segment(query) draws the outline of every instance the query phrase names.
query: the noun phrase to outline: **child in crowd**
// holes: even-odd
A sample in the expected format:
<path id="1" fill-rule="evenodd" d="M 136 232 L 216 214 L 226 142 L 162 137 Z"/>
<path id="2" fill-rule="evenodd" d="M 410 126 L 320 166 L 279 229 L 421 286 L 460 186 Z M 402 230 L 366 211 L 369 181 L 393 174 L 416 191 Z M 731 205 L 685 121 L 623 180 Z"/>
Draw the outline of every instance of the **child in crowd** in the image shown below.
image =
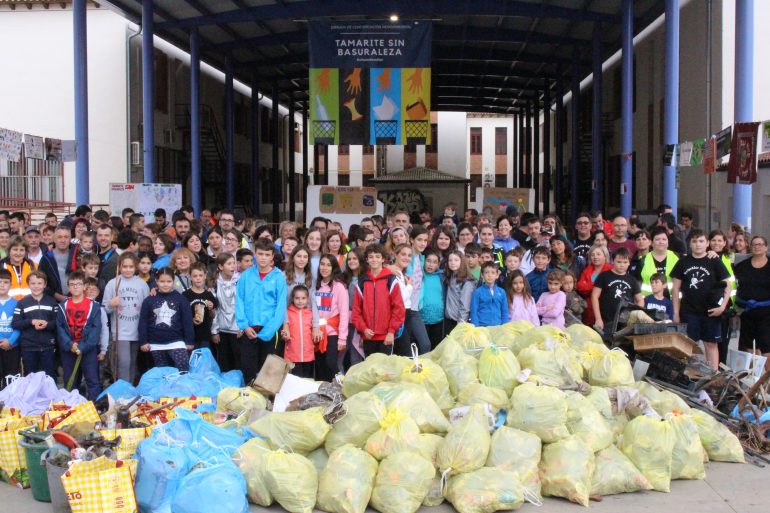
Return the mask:
<path id="1" fill-rule="evenodd" d="M 354 248 L 346 254 L 346 268 L 344 272 L 344 280 L 348 285 L 348 290 L 350 314 L 350 322 L 348 332 L 347 349 L 343 364 L 345 371 L 351 366 L 364 360 L 364 356 L 361 335 L 355 328 L 352 321 L 352 314 L 355 297 L 355 290 L 359 279 L 366 273 L 367 269 L 364 256 L 364 250 L 361 248 Z"/>
<path id="2" fill-rule="evenodd" d="M 521 258 L 523 254 L 523 248 L 520 246 L 517 247 L 507 252 L 504 258 L 504 268 L 501 274 L 501 282 L 504 283 L 509 275 L 520 268 Z"/>
<path id="3" fill-rule="evenodd" d="M 119 256 L 117 268 L 119 275 L 108 282 L 103 291 L 103 304 L 110 316 L 111 336 L 113 343 L 111 349 L 111 364 L 113 376 L 120 379 L 133 383 L 137 370 L 140 313 L 144 301 L 151 292 L 147 284 L 141 277 L 135 275 L 138 261 L 136 256 L 129 252 L 124 252 Z"/>
<path id="4" fill-rule="evenodd" d="M 80 235 L 79 244 L 79 252 L 80 256 L 87 254 L 94 254 L 95 240 L 96 235 L 94 231 L 88 231 Z"/>
<path id="5" fill-rule="evenodd" d="M 154 274 L 152 267 L 152 257 L 150 253 L 144 252 L 138 252 L 138 259 L 137 276 L 141 278 L 147 285 L 150 290 L 157 288 L 153 274 Z"/>
<path id="6" fill-rule="evenodd" d="M 213 285 L 213 289 L 217 303 L 216 311 L 211 328 L 212 351 L 222 371 L 226 372 L 235 368 L 235 357 L 234 353 L 237 340 L 242 333 L 237 324 L 235 314 L 236 288 L 239 278 L 235 275 L 236 263 L 235 257 L 229 253 L 221 252 L 216 259 L 217 272 Z"/>
<path id="7" fill-rule="evenodd" d="M 110 333 L 109 330 L 109 315 L 105 307 L 99 302 L 97 298 L 101 297 L 101 290 L 98 279 L 85 277 L 84 284 L 85 296 L 93 301 L 99 303 L 101 314 L 101 325 L 99 347 L 99 352 L 97 356 L 97 361 L 102 362 L 108 353 Z M 102 369 L 104 373 L 104 366 Z"/>
<path id="8" fill-rule="evenodd" d="M 443 328 L 445 295 L 443 281 L 443 273 L 439 266 L 440 262 L 439 255 L 434 251 L 427 251 L 424 256 L 425 260 L 424 264 L 423 285 L 420 313 L 426 328 L 431 345 L 431 350 L 435 348 L 443 339 L 444 335 Z"/>
<path id="9" fill-rule="evenodd" d="M 595 325 L 602 333 L 607 324 L 613 320 L 621 301 L 632 302 L 643 307 L 643 300 L 638 281 L 627 273 L 630 263 L 631 255 L 627 248 L 620 247 L 615 253 L 612 269 L 600 273 L 596 280 L 592 291 L 591 298 L 595 319 Z"/>
<path id="10" fill-rule="evenodd" d="M 243 273 L 254 265 L 254 255 L 252 251 L 246 248 L 242 248 L 236 251 L 237 269 L 237 273 Z"/>
<path id="11" fill-rule="evenodd" d="M 508 303 L 505 291 L 496 284 L 500 273 L 500 268 L 496 262 L 484 262 L 482 265 L 482 272 L 483 284 L 474 291 L 471 302 L 470 317 L 470 322 L 476 326 L 497 326 L 509 321 L 509 312 Z"/>
<path id="12" fill-rule="evenodd" d="M 4 268 L 0 268 L 0 391 L 5 385 L 5 377 L 20 374 L 20 351 L 18 345 L 18 341 L 20 334 L 18 330 L 13 329 L 11 325 L 17 300 L 9 296 L 9 291 L 11 284 L 11 276 L 9 271 Z"/>
<path id="13" fill-rule="evenodd" d="M 466 245 L 464 252 L 467 265 L 468 271 L 476 282 L 480 282 L 481 278 L 481 267 L 482 253 L 484 253 L 479 245 L 475 243 L 470 243 Z M 492 249 L 487 248 L 485 261 L 492 261 L 493 257 Z"/>
<path id="14" fill-rule="evenodd" d="M 25 374 L 43 371 L 51 377 L 56 380 L 55 348 L 56 342 L 56 311 L 58 307 L 54 298 L 45 294 L 45 289 L 47 282 L 47 277 L 42 271 L 32 270 L 27 277 L 30 294 L 19 300 L 15 308 L 12 323 L 12 328 L 19 331 L 19 345 Z"/>
<path id="15" fill-rule="evenodd" d="M 190 273 L 190 287 L 185 290 L 183 294 L 190 304 L 192 311 L 195 336 L 195 344 L 196 348 L 208 348 L 211 335 L 211 329 L 215 311 L 218 305 L 218 301 L 212 292 L 206 288 L 206 278 L 207 268 L 205 264 L 201 262 L 196 262 L 191 266 Z"/>
<path id="16" fill-rule="evenodd" d="M 155 255 L 155 259 L 152 268 L 157 271 L 165 267 L 169 266 L 170 262 L 171 254 L 174 250 L 176 246 L 175 242 L 170 235 L 161 232 L 156 238 L 153 244 L 153 251 Z"/>
<path id="17" fill-rule="evenodd" d="M 94 401 L 101 392 L 99 362 L 102 321 L 101 323 L 101 306 L 85 296 L 85 275 L 80 271 L 75 271 L 69 274 L 67 281 L 70 297 L 61 303 L 57 309 L 57 335 L 63 371 L 63 380 L 65 384 L 72 383 L 73 390 L 79 388 L 81 376 L 85 379 L 88 400 Z M 75 369 L 79 358 L 79 369 Z"/>
<path id="18" fill-rule="evenodd" d="M 562 283 L 562 290 L 566 295 L 565 321 L 566 327 L 576 324 L 582 324 L 581 319 L 587 305 L 585 299 L 575 290 L 576 280 L 575 274 L 571 271 L 566 271 Z"/>
<path id="19" fill-rule="evenodd" d="M 320 327 L 322 335 L 315 357 L 316 380 L 323 381 L 332 381 L 339 371 L 340 357 L 340 351 L 343 355 L 346 347 L 350 317 L 349 297 L 346 285 L 342 278 L 342 274 L 335 256 L 330 254 L 325 254 L 320 258 L 318 273 L 315 283 L 315 299 L 320 319 Z"/>
<path id="20" fill-rule="evenodd" d="M 282 240 L 281 252 L 283 256 L 284 268 L 286 268 L 286 264 L 290 255 L 291 255 L 297 246 L 301 245 L 300 241 L 295 237 L 287 237 Z"/>
<path id="21" fill-rule="evenodd" d="M 309 305 L 310 295 L 308 288 L 303 285 L 296 285 L 293 289 L 291 295 L 291 303 L 288 308 L 281 335 L 285 342 L 284 359 L 295 364 L 291 372 L 294 375 L 305 378 L 313 378 L 315 355 L 312 333 L 313 329 L 313 312 Z"/>
<path id="22" fill-rule="evenodd" d="M 547 278 L 547 282 L 548 290 L 541 295 L 536 304 L 538 314 L 541 316 L 543 325 L 552 325 L 561 328 L 565 327 L 564 311 L 566 304 L 566 294 L 561 290 L 564 272 L 557 269 L 549 272 Z"/>
<path id="23" fill-rule="evenodd" d="M 665 274 L 661 273 L 655 273 L 650 278 L 650 282 L 652 294 L 644 297 L 644 307 L 649 310 L 663 313 L 663 320 L 668 320 L 673 319 L 673 303 L 671 299 L 666 296 L 667 286 L 666 288 L 667 280 Z"/>
<path id="24" fill-rule="evenodd" d="M 477 284 L 468 270 L 466 260 L 460 251 L 451 251 L 447 258 L 447 269 L 445 277 L 446 297 L 444 315 L 444 333 L 449 334 L 458 323 L 468 322 L 472 297 Z"/>
<path id="25" fill-rule="evenodd" d="M 545 292 L 548 288 L 547 277 L 550 270 L 551 252 L 546 246 L 540 245 L 531 250 L 532 260 L 534 265 L 534 269 L 526 275 L 533 297 L 536 302 L 539 300 L 541 294 Z"/>
<path id="26" fill-rule="evenodd" d="M 9 294 L 16 299 L 19 300 L 30 294 L 30 287 L 28 281 L 32 271 L 37 269 L 36 264 L 27 258 L 27 252 L 28 246 L 24 239 L 20 236 L 12 236 L 8 242 L 7 257 L 2 260 L 0 264 L 11 273 L 11 286 Z"/>
<path id="27" fill-rule="evenodd" d="M 80 269 L 84 274 L 86 279 L 91 278 L 97 279 L 97 281 L 100 281 L 98 275 L 99 275 L 100 265 L 99 257 L 94 253 L 85 253 L 80 259 Z M 103 289 L 103 284 L 100 282 L 99 290 Z"/>
<path id="28" fill-rule="evenodd" d="M 519 269 L 510 271 L 508 276 L 506 291 L 508 295 L 509 311 L 509 317 L 510 321 L 515 321 L 524 320 L 533 324 L 533 326 L 540 326 L 540 321 L 535 302 L 532 296 L 529 288 L 529 284 L 524 275 Z"/>

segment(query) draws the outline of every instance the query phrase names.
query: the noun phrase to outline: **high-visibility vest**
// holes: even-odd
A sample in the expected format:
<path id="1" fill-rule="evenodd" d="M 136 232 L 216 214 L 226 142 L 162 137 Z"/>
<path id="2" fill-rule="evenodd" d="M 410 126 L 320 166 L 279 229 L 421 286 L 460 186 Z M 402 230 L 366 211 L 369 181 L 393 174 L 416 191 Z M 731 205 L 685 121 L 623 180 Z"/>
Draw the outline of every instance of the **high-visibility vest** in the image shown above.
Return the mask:
<path id="1" fill-rule="evenodd" d="M 643 266 L 641 272 L 642 283 L 641 286 L 641 293 L 645 296 L 652 294 L 650 279 L 652 275 L 658 272 L 652 251 L 650 252 L 643 258 Z M 666 255 L 665 272 L 666 277 L 669 278 L 672 271 L 675 265 L 678 261 L 678 256 L 673 252 L 669 250 Z M 670 291 L 672 287 L 672 283 L 670 279 L 667 279 L 667 286 Z"/>
<path id="2" fill-rule="evenodd" d="M 11 284 L 8 295 L 18 300 L 32 293 L 28 285 L 28 278 L 30 273 L 37 268 L 35 263 L 26 259 L 21 263 L 21 271 L 20 276 L 9 261 L 5 264 L 5 268 L 11 273 Z"/>
<path id="3" fill-rule="evenodd" d="M 728 255 L 721 255 L 721 261 L 725 266 L 729 274 L 728 280 L 730 288 L 730 296 L 732 300 L 737 294 L 737 283 L 731 261 Z"/>

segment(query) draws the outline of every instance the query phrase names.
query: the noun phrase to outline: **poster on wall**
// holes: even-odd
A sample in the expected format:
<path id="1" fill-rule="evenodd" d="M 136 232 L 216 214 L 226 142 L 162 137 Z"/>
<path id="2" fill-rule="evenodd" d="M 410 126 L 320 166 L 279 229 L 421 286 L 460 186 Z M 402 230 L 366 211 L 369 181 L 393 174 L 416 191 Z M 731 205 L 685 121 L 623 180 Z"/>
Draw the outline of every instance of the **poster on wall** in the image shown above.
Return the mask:
<path id="1" fill-rule="evenodd" d="M 166 210 L 168 217 L 173 212 L 180 209 L 182 205 L 182 186 L 178 184 L 136 183 L 110 183 L 110 208 L 112 212 L 120 212 L 125 208 L 129 207 L 144 215 L 146 224 L 154 221 L 154 213 L 157 208 L 162 208 Z"/>
<path id="2" fill-rule="evenodd" d="M 46 159 L 49 161 L 62 162 L 62 142 L 60 139 L 46 138 L 45 143 Z"/>
<path id="3" fill-rule="evenodd" d="M 770 152 L 770 121 L 766 121 L 761 124 L 762 142 L 761 153 Z"/>
<path id="4" fill-rule="evenodd" d="M 22 133 L 8 129 L 0 128 L 0 158 L 14 162 L 19 162 L 21 157 L 22 141 Z"/>
<path id="5" fill-rule="evenodd" d="M 45 158 L 45 145 L 44 138 L 27 134 L 24 134 L 24 143 L 25 157 L 28 158 L 39 159 L 41 160 Z"/>
<path id="6" fill-rule="evenodd" d="M 375 214 L 376 206 L 376 198 L 377 192 L 375 188 L 371 187 L 347 187 L 321 186 L 320 193 L 319 209 L 322 214 L 352 214 L 371 215 Z"/>
<path id="7" fill-rule="evenodd" d="M 505 214 L 508 207 L 514 207 L 520 214 L 529 211 L 534 211 L 534 207 L 532 189 L 516 188 L 506 188 L 485 187 L 477 189 L 483 193 L 482 208 L 485 212 L 489 208 L 494 217 Z"/>
<path id="8" fill-rule="evenodd" d="M 427 21 L 393 22 L 361 21 L 312 21 L 308 23 L 309 47 L 310 144 L 430 144 L 430 106 L 432 23 Z"/>
<path id="9" fill-rule="evenodd" d="M 751 184 L 757 181 L 757 164 L 758 122 L 751 122 L 749 123 L 736 123 L 734 127 L 731 152 L 728 167 L 728 175 L 727 182 L 734 184 Z"/>
<path id="10" fill-rule="evenodd" d="M 62 160 L 65 162 L 73 162 L 77 160 L 77 141 L 73 140 L 61 140 L 62 152 Z"/>
<path id="11" fill-rule="evenodd" d="M 717 156 L 717 160 L 721 159 L 730 153 L 732 144 L 732 126 L 728 126 L 716 134 Z"/>
<path id="12" fill-rule="evenodd" d="M 704 174 L 711 174 L 715 172 L 717 167 L 716 152 L 716 138 L 713 136 L 707 139 L 704 146 L 703 167 Z"/>

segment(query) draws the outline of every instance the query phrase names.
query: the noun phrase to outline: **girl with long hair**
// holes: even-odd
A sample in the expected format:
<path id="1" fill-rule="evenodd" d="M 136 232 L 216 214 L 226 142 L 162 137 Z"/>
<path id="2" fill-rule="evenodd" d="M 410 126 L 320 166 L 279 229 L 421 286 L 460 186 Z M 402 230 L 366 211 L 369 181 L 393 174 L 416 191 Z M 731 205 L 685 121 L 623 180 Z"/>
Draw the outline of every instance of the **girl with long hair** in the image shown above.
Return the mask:
<path id="1" fill-rule="evenodd" d="M 444 333 L 448 335 L 458 323 L 468 322 L 470 313 L 470 306 L 473 293 L 476 287 L 476 283 L 469 271 L 463 254 L 458 251 L 451 251 L 447 257 L 445 274 L 446 292 L 446 298 L 444 315 L 445 319 Z"/>
<path id="2" fill-rule="evenodd" d="M 526 320 L 536 326 L 540 326 L 540 321 L 537 310 L 536 305 L 531 293 L 528 281 L 523 273 L 519 270 L 515 270 L 507 275 L 505 290 L 508 298 L 509 310 L 509 317 L 510 321 Z"/>
<path id="3" fill-rule="evenodd" d="M 216 259 L 217 272 L 213 279 L 212 288 L 218 304 L 212 325 L 211 349 L 223 373 L 235 368 L 235 345 L 238 339 L 242 337 L 242 333 L 237 324 L 235 317 L 235 308 L 236 288 L 238 277 L 235 272 L 236 268 L 236 260 L 234 255 L 226 252 L 220 252 Z"/>
<path id="4" fill-rule="evenodd" d="M 442 225 L 436 228 L 430 246 L 430 248 L 441 256 L 441 261 L 442 265 L 445 263 L 447 258 L 450 253 L 456 250 L 456 242 L 452 229 Z"/>
<path id="5" fill-rule="evenodd" d="M 331 381 L 340 370 L 339 364 L 346 347 L 350 317 L 349 294 L 335 256 L 329 254 L 325 254 L 320 257 L 318 273 L 315 282 L 315 299 L 320 320 L 321 338 L 316 356 L 316 380 Z"/>
<path id="6" fill-rule="evenodd" d="M 345 261 L 345 255 L 347 252 L 343 239 L 342 233 L 335 230 L 329 230 L 325 236 L 325 245 L 323 249 L 323 254 L 329 254 L 335 257 L 340 268 L 344 271 Z"/>

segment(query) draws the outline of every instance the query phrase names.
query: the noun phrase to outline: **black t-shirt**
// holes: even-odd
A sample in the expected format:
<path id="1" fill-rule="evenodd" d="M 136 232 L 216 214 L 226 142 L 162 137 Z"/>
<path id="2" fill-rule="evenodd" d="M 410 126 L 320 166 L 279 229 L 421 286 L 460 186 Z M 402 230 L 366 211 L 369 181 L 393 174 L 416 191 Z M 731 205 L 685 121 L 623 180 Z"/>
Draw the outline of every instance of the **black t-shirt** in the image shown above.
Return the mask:
<path id="1" fill-rule="evenodd" d="M 191 306 L 193 319 L 196 318 L 196 305 L 201 305 L 203 309 L 203 322 L 199 324 L 194 323 L 194 327 L 196 346 L 201 342 L 210 340 L 211 336 L 211 327 L 213 320 L 213 311 L 209 311 L 204 302 L 209 300 L 214 306 L 215 310 L 218 306 L 218 302 L 212 291 L 206 290 L 201 293 L 195 293 L 191 287 L 182 293 L 189 302 Z M 199 306 L 197 308 L 202 308 Z"/>
<path id="2" fill-rule="evenodd" d="M 679 260 L 671 272 L 671 277 L 682 281 L 680 290 L 682 295 L 680 306 L 680 313 L 686 313 L 700 315 L 706 315 L 708 310 L 717 306 L 718 298 L 723 295 L 724 290 L 722 281 L 729 278 L 729 274 L 721 259 L 704 257 L 696 258 L 690 255 L 686 255 Z"/>
<path id="3" fill-rule="evenodd" d="M 684 255 L 688 253 L 688 249 L 687 244 L 678 237 L 672 233 L 669 236 L 669 245 L 668 249 L 680 256 Z"/>
<path id="4" fill-rule="evenodd" d="M 737 296 L 744 300 L 766 301 L 770 300 L 770 260 L 761 268 L 754 268 L 751 263 L 751 259 L 747 259 L 734 266 L 734 273 L 738 283 Z"/>
<path id="5" fill-rule="evenodd" d="M 592 236 L 585 240 L 581 240 L 577 238 L 572 241 L 573 252 L 576 256 L 580 256 L 588 260 L 588 253 L 593 244 L 593 238 Z"/>
<path id="6" fill-rule="evenodd" d="M 607 325 L 614 319 L 617 309 L 621 301 L 633 302 L 636 295 L 640 293 L 640 286 L 638 281 L 632 276 L 627 273 L 622 275 L 617 274 L 611 270 L 600 273 L 593 286 L 601 289 L 599 300 L 600 311 L 603 322 Z"/>

